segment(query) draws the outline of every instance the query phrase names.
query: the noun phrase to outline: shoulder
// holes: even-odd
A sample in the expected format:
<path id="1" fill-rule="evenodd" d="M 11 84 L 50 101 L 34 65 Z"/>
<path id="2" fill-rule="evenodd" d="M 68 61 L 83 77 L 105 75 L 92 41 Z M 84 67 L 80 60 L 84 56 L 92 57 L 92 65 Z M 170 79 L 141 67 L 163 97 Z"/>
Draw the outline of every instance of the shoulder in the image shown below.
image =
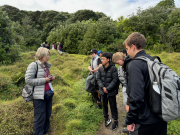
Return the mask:
<path id="1" fill-rule="evenodd" d="M 117 68 L 114 66 L 112 66 L 111 69 L 115 72 L 117 72 Z"/>
<path id="2" fill-rule="evenodd" d="M 37 65 L 36 62 L 32 62 L 28 65 L 27 70 L 27 71 L 32 72 L 33 72 L 37 69 Z"/>
<path id="3" fill-rule="evenodd" d="M 103 70 L 103 66 L 101 66 L 101 68 L 100 66 L 98 70 L 102 71 Z"/>
<path id="4" fill-rule="evenodd" d="M 33 68 L 37 66 L 36 63 L 37 62 L 31 62 L 28 67 Z"/>
<path id="5" fill-rule="evenodd" d="M 143 72 L 148 70 L 147 62 L 142 60 L 133 60 L 129 63 L 128 68 L 129 69 L 127 69 L 129 73 L 132 72 L 140 72 L 138 73 Z"/>

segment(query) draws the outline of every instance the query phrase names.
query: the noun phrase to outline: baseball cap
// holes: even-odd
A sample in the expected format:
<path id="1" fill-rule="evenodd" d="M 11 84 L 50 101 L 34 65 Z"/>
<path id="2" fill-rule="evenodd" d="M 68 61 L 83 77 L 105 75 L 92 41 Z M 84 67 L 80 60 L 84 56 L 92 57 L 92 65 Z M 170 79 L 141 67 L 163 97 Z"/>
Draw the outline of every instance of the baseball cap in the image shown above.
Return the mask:
<path id="1" fill-rule="evenodd" d="M 89 52 L 92 53 L 96 53 L 97 55 L 97 50 L 96 49 L 93 49 Z"/>

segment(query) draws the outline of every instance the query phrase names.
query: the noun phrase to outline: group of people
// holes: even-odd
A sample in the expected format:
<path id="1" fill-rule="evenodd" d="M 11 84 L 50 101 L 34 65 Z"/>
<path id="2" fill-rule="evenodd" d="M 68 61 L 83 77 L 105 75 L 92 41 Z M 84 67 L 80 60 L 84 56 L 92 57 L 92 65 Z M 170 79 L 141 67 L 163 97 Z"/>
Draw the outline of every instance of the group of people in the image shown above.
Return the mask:
<path id="1" fill-rule="evenodd" d="M 141 33 L 136 32 L 129 35 L 127 39 L 123 42 L 126 49 L 116 53 L 112 55 L 109 53 L 104 53 L 100 50 L 92 49 L 90 52 L 92 59 L 90 64 L 88 68 L 90 70 L 90 74 L 95 74 L 96 78 L 96 84 L 95 89 L 93 95 L 96 100 L 98 109 L 102 109 L 103 107 L 103 112 L 105 120 L 105 126 L 107 127 L 111 122 L 108 113 L 108 101 L 111 109 L 112 118 L 115 120 L 111 127 L 114 131 L 118 126 L 118 114 L 116 96 L 118 93 L 119 87 L 119 83 L 123 84 L 122 85 L 123 99 L 124 108 L 125 106 L 127 113 L 125 121 L 124 126 L 128 126 L 127 127 L 126 131 L 131 133 L 131 135 L 167 135 L 167 122 L 162 120 L 152 112 L 148 103 L 146 96 L 148 90 L 150 86 L 150 80 L 148 71 L 148 67 L 146 62 L 142 60 L 132 60 L 136 58 L 136 57 L 143 56 L 151 58 L 144 50 L 146 42 L 145 37 Z M 50 122 L 50 118 L 52 110 L 52 102 L 54 91 L 52 86 L 51 81 L 55 80 L 55 76 L 50 74 L 50 69 L 51 65 L 48 61 L 50 56 L 50 49 L 42 45 L 37 51 L 35 57 L 36 61 L 29 64 L 25 76 L 25 81 L 29 88 L 33 90 L 34 121 L 33 130 L 35 135 L 42 135 L 47 133 L 49 128 Z M 58 48 L 63 49 L 60 42 L 57 43 Z M 52 43 L 51 49 L 56 49 L 56 45 Z M 115 64 L 119 64 L 119 69 L 115 68 Z"/>
<path id="2" fill-rule="evenodd" d="M 59 51 L 63 52 L 63 44 L 61 42 L 57 42 L 57 44 L 56 46 L 53 42 L 50 48 L 50 46 L 47 42 L 47 45 L 44 41 L 42 45 L 41 43 L 41 47 L 42 47 L 46 48 L 50 50 L 51 47 L 52 50 L 57 49 Z"/>
<path id="3" fill-rule="evenodd" d="M 96 49 L 92 49 L 90 52 L 92 59 L 90 64 L 88 68 L 90 70 L 90 74 L 95 74 L 96 78 L 96 84 L 94 92 L 92 94 L 96 100 L 97 104 L 97 108 L 102 109 L 103 106 L 103 113 L 105 120 L 105 126 L 110 125 L 111 121 L 108 114 L 108 103 L 109 101 L 112 117 L 114 120 L 111 129 L 114 130 L 118 127 L 118 113 L 117 108 L 116 95 L 118 94 L 119 84 L 122 84 L 123 104 L 126 109 L 127 113 L 125 121 L 123 124 L 124 127 L 128 127 L 123 129 L 123 133 L 129 133 L 132 135 L 167 135 L 167 122 L 164 121 L 159 117 L 152 112 L 148 103 L 147 95 L 150 88 L 151 82 L 148 70 L 148 67 L 146 62 L 142 60 L 133 60 L 140 56 L 144 56 L 150 58 L 152 57 L 147 54 L 144 49 L 145 47 L 146 41 L 145 37 L 141 34 L 136 32 L 129 35 L 127 39 L 123 43 L 126 49 L 115 53 L 112 57 L 110 53 L 102 53 L 102 51 L 97 51 Z M 118 72 L 114 64 L 119 64 Z M 100 101 L 102 97 L 102 102 Z"/>

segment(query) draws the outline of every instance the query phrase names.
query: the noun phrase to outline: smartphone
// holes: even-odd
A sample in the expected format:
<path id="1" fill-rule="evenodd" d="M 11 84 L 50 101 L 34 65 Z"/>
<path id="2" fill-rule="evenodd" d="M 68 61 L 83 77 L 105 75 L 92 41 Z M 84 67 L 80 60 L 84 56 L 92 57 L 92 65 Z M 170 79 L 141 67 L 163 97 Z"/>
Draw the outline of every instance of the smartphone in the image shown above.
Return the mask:
<path id="1" fill-rule="evenodd" d="M 55 75 L 48 75 L 48 79 L 49 78 L 53 76 Z"/>

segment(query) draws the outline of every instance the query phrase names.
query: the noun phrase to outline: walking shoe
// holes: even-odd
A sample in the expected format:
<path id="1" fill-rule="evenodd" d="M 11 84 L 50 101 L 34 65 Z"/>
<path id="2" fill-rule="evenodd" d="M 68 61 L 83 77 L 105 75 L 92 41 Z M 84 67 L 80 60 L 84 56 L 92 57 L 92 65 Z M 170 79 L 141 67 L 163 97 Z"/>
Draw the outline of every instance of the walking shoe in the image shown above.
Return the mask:
<path id="1" fill-rule="evenodd" d="M 106 128 L 111 122 L 111 119 L 107 118 L 105 120 L 105 124 Z"/>
<path id="2" fill-rule="evenodd" d="M 126 129 L 128 128 L 123 128 L 122 132 L 123 130 L 123 133 L 128 133 L 130 132 Z"/>
<path id="3" fill-rule="evenodd" d="M 124 122 L 123 125 L 123 127 L 127 127 L 126 122 Z"/>
<path id="4" fill-rule="evenodd" d="M 102 106 L 101 105 L 97 105 L 98 110 L 99 109 L 102 109 Z"/>
<path id="5" fill-rule="evenodd" d="M 114 121 L 113 125 L 112 125 L 111 129 L 114 130 L 118 127 L 118 121 Z"/>

